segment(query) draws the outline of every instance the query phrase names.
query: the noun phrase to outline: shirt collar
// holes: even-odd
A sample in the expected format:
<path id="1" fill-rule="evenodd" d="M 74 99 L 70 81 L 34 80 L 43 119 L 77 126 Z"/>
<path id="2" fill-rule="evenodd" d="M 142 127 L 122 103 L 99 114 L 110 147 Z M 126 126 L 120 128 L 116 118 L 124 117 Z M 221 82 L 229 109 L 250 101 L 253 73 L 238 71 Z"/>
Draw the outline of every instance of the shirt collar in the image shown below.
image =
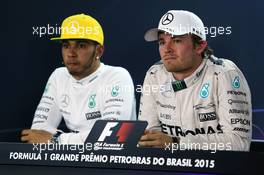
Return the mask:
<path id="1" fill-rule="evenodd" d="M 200 78 L 202 73 L 203 73 L 203 69 L 204 70 L 206 65 L 207 59 L 203 59 L 202 63 L 200 65 L 191 75 L 187 77 L 183 80 L 176 80 L 176 82 L 171 72 L 171 75 L 173 80 L 172 83 L 171 82 L 174 92 L 175 92 L 189 87 L 196 83 Z"/>
<path id="2" fill-rule="evenodd" d="M 94 81 L 94 80 L 98 78 L 98 77 L 103 71 L 105 67 L 106 66 L 102 63 L 100 63 L 100 64 L 96 71 L 89 75 L 79 80 L 77 80 L 71 75 L 70 75 L 73 81 L 73 83 L 75 83 L 81 85 L 85 85 L 90 83 Z"/>
<path id="3" fill-rule="evenodd" d="M 184 79 L 185 83 L 186 83 L 187 87 L 189 87 L 194 84 L 200 79 L 204 69 L 205 69 L 207 59 L 203 59 L 203 60 L 199 67 L 189 76 Z"/>

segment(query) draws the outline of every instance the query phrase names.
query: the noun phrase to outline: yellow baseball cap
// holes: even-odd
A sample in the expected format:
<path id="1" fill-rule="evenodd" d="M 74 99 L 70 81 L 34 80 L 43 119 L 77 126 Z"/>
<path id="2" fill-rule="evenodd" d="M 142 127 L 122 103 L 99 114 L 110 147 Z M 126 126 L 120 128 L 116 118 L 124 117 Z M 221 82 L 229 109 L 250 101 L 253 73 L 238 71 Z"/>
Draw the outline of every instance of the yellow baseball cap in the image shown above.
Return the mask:
<path id="1" fill-rule="evenodd" d="M 68 17 L 62 22 L 61 29 L 61 37 L 51 38 L 51 40 L 55 40 L 74 39 L 87 39 L 95 41 L 102 45 L 103 45 L 104 41 L 104 36 L 102 28 L 98 21 L 92 17 L 88 15 L 82 14 L 79 14 Z"/>

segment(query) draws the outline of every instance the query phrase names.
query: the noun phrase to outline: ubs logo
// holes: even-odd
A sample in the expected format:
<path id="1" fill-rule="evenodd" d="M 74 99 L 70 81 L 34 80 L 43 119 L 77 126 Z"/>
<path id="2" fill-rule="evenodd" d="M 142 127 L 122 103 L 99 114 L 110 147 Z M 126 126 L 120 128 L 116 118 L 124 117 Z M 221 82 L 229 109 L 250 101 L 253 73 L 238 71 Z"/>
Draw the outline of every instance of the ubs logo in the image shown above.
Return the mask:
<path id="1" fill-rule="evenodd" d="M 162 22 L 163 25 L 167 25 L 171 23 L 173 21 L 174 17 L 172 13 L 166 13 L 163 17 L 161 22 Z"/>

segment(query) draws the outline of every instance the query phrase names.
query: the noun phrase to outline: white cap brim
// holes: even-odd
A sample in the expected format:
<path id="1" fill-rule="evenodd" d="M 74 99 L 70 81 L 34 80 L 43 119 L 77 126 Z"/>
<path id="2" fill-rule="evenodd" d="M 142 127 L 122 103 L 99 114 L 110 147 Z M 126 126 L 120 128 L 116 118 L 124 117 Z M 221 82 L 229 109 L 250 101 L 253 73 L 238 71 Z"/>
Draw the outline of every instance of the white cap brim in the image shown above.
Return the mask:
<path id="1" fill-rule="evenodd" d="M 154 28 L 150 29 L 145 33 L 144 38 L 146 41 L 157 41 L 158 39 L 158 30 L 159 32 L 158 28 Z"/>

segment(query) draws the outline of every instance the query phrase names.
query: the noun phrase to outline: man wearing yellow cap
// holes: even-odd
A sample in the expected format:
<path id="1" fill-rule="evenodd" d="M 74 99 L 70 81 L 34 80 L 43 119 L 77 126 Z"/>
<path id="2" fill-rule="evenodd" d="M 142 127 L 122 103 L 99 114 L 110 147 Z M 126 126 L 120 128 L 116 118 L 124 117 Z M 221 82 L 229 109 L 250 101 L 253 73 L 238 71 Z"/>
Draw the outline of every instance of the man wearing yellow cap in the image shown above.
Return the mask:
<path id="1" fill-rule="evenodd" d="M 119 67 L 108 66 L 99 61 L 104 51 L 103 43 L 104 39 L 103 31 L 99 23 L 93 17 L 83 14 L 69 16 L 63 22 L 61 28 L 61 36 L 57 38 L 53 38 L 50 40 L 60 40 L 62 44 L 62 56 L 65 67 L 57 68 L 50 76 L 39 104 L 36 110 L 31 129 L 23 130 L 21 140 L 28 143 L 46 143 L 51 142 L 65 144 L 76 144 L 84 142 L 92 127 L 96 120 L 101 119 L 128 120 L 132 120 L 136 118 L 135 113 L 135 102 L 133 82 L 130 75 L 126 69 Z M 67 133 L 57 130 L 57 128 L 63 118 L 67 127 L 71 132 Z"/>

